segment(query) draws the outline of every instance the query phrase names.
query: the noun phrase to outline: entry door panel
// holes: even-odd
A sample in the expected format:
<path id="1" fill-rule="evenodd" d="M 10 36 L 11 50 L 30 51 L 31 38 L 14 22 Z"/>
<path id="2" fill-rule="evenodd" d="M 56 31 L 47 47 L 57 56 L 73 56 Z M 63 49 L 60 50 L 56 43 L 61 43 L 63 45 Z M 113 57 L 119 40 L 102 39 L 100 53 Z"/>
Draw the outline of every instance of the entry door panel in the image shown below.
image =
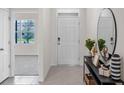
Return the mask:
<path id="1" fill-rule="evenodd" d="M 8 30 L 9 25 L 9 21 L 8 18 L 9 14 L 8 11 L 1 9 L 0 10 L 0 82 L 1 82 L 6 79 L 9 75 L 9 43 L 8 45 L 9 37 L 9 30 L 8 32 L 9 28 Z"/>
<path id="2" fill-rule="evenodd" d="M 72 65 L 79 64 L 79 18 L 77 17 L 58 17 L 58 64 L 67 64 Z"/>

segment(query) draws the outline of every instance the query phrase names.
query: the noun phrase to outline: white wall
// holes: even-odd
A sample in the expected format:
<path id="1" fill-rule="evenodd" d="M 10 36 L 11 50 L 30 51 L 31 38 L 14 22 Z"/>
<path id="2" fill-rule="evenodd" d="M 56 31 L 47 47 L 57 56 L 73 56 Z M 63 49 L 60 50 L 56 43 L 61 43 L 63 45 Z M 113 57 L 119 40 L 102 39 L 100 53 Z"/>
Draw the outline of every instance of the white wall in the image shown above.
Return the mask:
<path id="1" fill-rule="evenodd" d="M 123 9 L 115 8 L 117 9 L 112 9 L 114 13 L 116 19 L 117 25 L 117 45 L 115 53 L 119 53 L 122 58 L 124 58 L 124 53 L 123 49 L 124 51 L 124 46 L 123 42 L 124 38 L 124 9 L 122 8 Z M 87 39 L 89 37 L 95 39 L 96 39 L 97 35 L 97 25 L 99 14 L 101 9 L 95 9 L 91 8 L 93 9 L 87 9 L 87 14 L 86 12 L 87 19 L 86 23 L 87 21 Z M 122 59 L 122 68 L 123 66 L 122 71 L 122 78 L 124 81 L 124 62 Z"/>
<path id="2" fill-rule="evenodd" d="M 92 8 L 87 8 L 86 11 L 86 25 L 87 37 L 89 37 L 96 40 L 97 36 L 96 38 L 97 34 L 97 23 L 99 16 L 100 10 L 102 9 Z"/>
<path id="3" fill-rule="evenodd" d="M 44 45 L 44 78 L 45 78 L 50 68 L 51 64 L 51 56 L 53 55 L 51 51 L 52 49 L 51 45 L 53 44 L 52 41 L 51 36 L 52 32 L 51 27 L 51 15 L 50 10 L 52 9 L 44 9 L 44 23 L 45 31 L 44 38 L 45 36 Z"/>
<path id="4" fill-rule="evenodd" d="M 51 36 L 52 32 L 51 27 L 51 11 L 49 10 L 52 10 L 47 8 L 45 9 L 39 9 L 39 30 L 40 28 L 39 33 L 39 50 L 40 48 L 39 53 L 39 62 L 40 68 L 39 66 L 40 76 L 40 81 L 43 81 L 47 75 L 48 72 L 50 68 L 51 62 L 51 57 L 52 53 L 51 52 L 52 49 L 51 44 L 52 46 L 51 41 L 52 43 L 51 39 L 52 41 Z"/>
<path id="5" fill-rule="evenodd" d="M 56 24 L 57 26 L 56 21 L 56 10 L 57 9 L 53 8 L 51 10 L 51 33 L 52 31 L 51 36 L 51 41 L 52 39 L 51 44 L 51 49 L 52 47 L 51 51 L 52 55 L 51 56 L 51 65 L 57 65 L 57 33 Z"/>
<path id="6" fill-rule="evenodd" d="M 85 46 L 85 41 L 87 37 L 85 36 L 87 36 L 86 27 L 86 8 L 81 8 L 80 11 L 80 62 L 82 66 L 83 62 L 83 56 L 87 55 L 86 52 L 87 50 Z"/>

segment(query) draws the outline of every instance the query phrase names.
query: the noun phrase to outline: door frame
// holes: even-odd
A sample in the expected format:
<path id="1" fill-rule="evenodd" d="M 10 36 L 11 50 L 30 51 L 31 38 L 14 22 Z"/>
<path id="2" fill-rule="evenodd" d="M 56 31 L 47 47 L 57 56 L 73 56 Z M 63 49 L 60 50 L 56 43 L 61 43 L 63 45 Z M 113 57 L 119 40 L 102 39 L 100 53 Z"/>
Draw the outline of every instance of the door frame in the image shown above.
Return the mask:
<path id="1" fill-rule="evenodd" d="M 10 50 L 11 54 L 10 57 L 11 57 L 10 61 L 11 59 L 11 63 L 10 66 L 11 64 L 10 69 L 10 77 L 14 77 L 15 75 L 15 49 L 14 45 L 15 39 L 15 30 L 14 32 L 15 28 L 13 25 L 14 23 L 15 25 L 14 17 L 12 17 L 16 14 L 15 13 L 11 11 L 11 8 L 10 10 L 10 23 L 11 33 L 10 34 L 11 46 Z"/>
<path id="2" fill-rule="evenodd" d="M 58 38 L 57 40 L 58 36 L 58 15 L 59 11 L 58 13 L 56 8 L 56 33 L 57 31 L 56 36 L 57 36 L 56 39 L 56 46 L 57 44 L 56 48 L 57 52 L 56 51 L 57 57 L 56 55 L 57 63 L 56 65 L 60 65 L 58 61 L 58 43 L 57 45 L 58 41 Z M 81 42 L 80 37 L 80 10 L 79 8 L 77 12 L 73 12 L 76 13 L 78 13 L 79 27 L 79 37 L 78 35 L 79 39 L 78 37 L 79 41 L 79 46 L 78 53 L 79 55 L 78 56 L 79 60 L 78 60 L 80 63 L 80 43 L 81 45 L 80 40 Z M 73 66 L 75 65 L 70 65 L 69 63 L 69 66 Z M 80 65 L 82 64 L 78 64 L 76 65 Z M 62 13 L 64 13 L 63 11 Z M 68 65 L 67 63 L 66 65 Z M 62 64 L 61 63 L 61 65 L 62 65 Z M 63 65 L 64 65 L 64 64 L 63 63 Z"/>

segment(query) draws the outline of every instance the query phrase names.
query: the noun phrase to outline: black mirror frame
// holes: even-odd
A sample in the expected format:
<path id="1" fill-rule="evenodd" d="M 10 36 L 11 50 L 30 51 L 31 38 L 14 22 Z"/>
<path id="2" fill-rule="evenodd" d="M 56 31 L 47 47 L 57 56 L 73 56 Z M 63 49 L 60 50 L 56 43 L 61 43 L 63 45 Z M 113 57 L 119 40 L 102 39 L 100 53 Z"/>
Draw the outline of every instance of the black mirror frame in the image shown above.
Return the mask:
<path id="1" fill-rule="evenodd" d="M 112 14 L 113 19 L 115 28 L 115 43 L 113 51 L 111 57 L 115 52 L 117 41 L 117 25 L 115 16 L 112 10 L 113 9 L 107 8 L 103 8 L 100 13 L 99 16 L 99 18 L 97 24 L 97 44 L 100 55 L 101 56 L 102 56 L 102 58 L 105 62 L 105 59 L 104 59 L 99 49 L 98 40 L 98 26 L 100 19 L 100 15 L 101 15 L 103 10 L 106 9 L 108 9 Z M 110 60 L 112 58 L 110 57 L 108 60 Z M 102 61 L 101 59 L 100 61 Z M 104 62 L 103 61 L 103 63 L 104 63 Z"/>

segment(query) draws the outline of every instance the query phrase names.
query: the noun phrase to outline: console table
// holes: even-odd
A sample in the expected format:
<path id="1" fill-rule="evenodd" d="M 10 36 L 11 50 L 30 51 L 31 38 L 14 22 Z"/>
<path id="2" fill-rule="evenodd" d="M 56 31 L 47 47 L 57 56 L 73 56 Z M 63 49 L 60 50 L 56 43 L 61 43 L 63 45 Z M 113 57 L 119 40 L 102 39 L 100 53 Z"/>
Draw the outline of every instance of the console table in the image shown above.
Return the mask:
<path id="1" fill-rule="evenodd" d="M 86 56 L 84 56 L 84 60 L 83 69 L 83 79 L 85 79 L 84 76 L 85 78 L 85 67 L 86 65 L 89 71 L 96 83 L 96 84 L 101 85 L 113 85 L 120 84 L 124 84 L 122 80 L 116 81 L 108 77 L 103 76 L 99 75 L 99 73 L 98 68 L 94 66 L 92 61 L 92 57 Z M 84 80 L 84 81 L 85 81 L 86 80 Z"/>

